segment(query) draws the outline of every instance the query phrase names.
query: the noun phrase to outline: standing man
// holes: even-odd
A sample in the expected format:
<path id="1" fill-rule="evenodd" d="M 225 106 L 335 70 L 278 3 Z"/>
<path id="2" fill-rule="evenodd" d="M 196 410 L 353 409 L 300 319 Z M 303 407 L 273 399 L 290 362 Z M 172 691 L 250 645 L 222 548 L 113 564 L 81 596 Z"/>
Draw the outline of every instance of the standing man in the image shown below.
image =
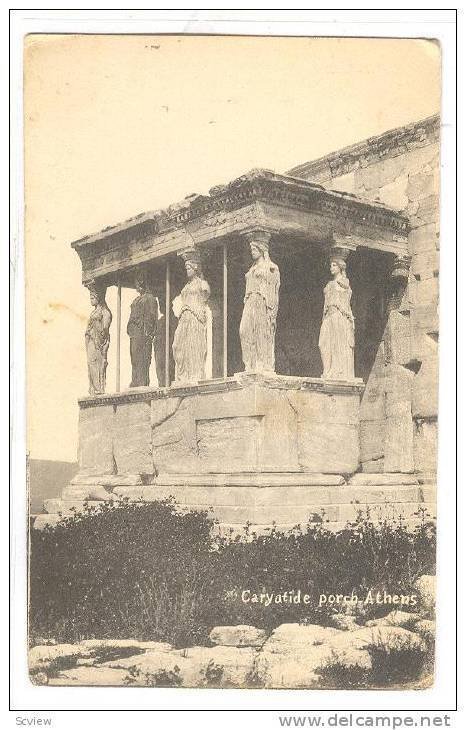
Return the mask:
<path id="1" fill-rule="evenodd" d="M 130 338 L 130 350 L 132 369 L 132 379 L 129 387 L 149 386 L 149 371 L 152 354 L 152 344 L 156 329 L 158 310 L 156 299 L 148 289 L 147 283 L 142 273 L 137 273 L 135 285 L 139 295 L 132 303 L 130 316 L 127 327 L 127 333 Z"/>

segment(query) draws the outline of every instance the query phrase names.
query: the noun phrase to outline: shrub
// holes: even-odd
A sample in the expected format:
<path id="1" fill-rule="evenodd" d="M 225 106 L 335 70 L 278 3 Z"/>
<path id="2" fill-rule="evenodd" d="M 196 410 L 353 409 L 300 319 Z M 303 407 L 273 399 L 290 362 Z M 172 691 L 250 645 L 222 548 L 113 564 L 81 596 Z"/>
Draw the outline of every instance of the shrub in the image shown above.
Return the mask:
<path id="1" fill-rule="evenodd" d="M 177 687 L 181 685 L 182 681 L 179 667 L 175 665 L 173 670 L 162 669 L 157 672 L 152 673 L 148 672 L 142 672 L 139 668 L 135 667 L 130 668 L 124 682 L 128 686 L 135 686 L 133 685 L 152 687 Z"/>
<path id="2" fill-rule="evenodd" d="M 75 641 L 89 637 L 159 639 L 181 644 L 195 638 L 199 624 L 198 613 L 203 601 L 208 600 L 209 578 L 207 569 L 211 561 L 210 523 L 204 513 L 178 514 L 172 501 L 144 504 L 109 505 L 70 516 L 53 528 L 31 532 L 30 593 L 31 633 L 54 637 L 62 641 Z"/>
<path id="3" fill-rule="evenodd" d="M 351 665 L 344 661 L 339 660 L 338 655 L 334 652 L 332 658 L 323 664 L 317 671 L 321 680 L 320 685 L 324 688 L 330 689 L 349 690 L 362 689 L 368 687 L 370 683 L 370 670 L 357 664 Z"/>
<path id="4" fill-rule="evenodd" d="M 224 668 L 213 660 L 210 660 L 205 668 L 201 672 L 204 686 L 209 687 L 220 687 L 222 683 L 222 680 L 224 672 Z"/>
<path id="5" fill-rule="evenodd" d="M 371 678 L 372 683 L 377 686 L 390 686 L 412 682 L 419 679 L 423 673 L 427 673 L 430 669 L 429 662 L 429 650 L 426 646 L 422 647 L 418 642 L 416 637 L 416 641 L 394 640 L 386 642 L 379 639 L 374 643 L 367 646 L 367 650 L 370 654 L 372 663 Z"/>
<path id="6" fill-rule="evenodd" d="M 146 503 L 111 503 L 70 516 L 54 527 L 31 532 L 30 585 L 30 635 L 33 644 L 35 636 L 65 642 L 94 637 L 167 641 L 178 647 L 208 643 L 208 634 L 214 625 L 251 624 L 270 631 L 283 622 L 307 622 L 330 625 L 332 612 L 342 611 L 340 606 L 318 608 L 320 593 L 364 593 L 368 590 L 412 594 L 414 581 L 422 574 L 435 572 L 435 536 L 433 524 L 424 520 L 414 532 L 409 532 L 402 522 L 384 522 L 373 525 L 365 515 L 337 533 L 330 532 L 322 521 L 284 533 L 273 529 L 266 536 L 255 536 L 247 526 L 242 537 L 212 537 L 212 521 L 205 512 L 179 512 L 174 500 Z M 311 594 L 311 604 L 277 604 L 243 603 L 241 591 L 278 594 L 292 589 Z M 387 606 L 375 604 L 367 609 L 374 615 L 386 612 Z"/>
<path id="7" fill-rule="evenodd" d="M 49 678 L 58 677 L 62 671 L 65 671 L 75 667 L 80 656 L 79 653 L 75 655 L 59 656 L 51 660 L 44 670 L 43 673 Z"/>

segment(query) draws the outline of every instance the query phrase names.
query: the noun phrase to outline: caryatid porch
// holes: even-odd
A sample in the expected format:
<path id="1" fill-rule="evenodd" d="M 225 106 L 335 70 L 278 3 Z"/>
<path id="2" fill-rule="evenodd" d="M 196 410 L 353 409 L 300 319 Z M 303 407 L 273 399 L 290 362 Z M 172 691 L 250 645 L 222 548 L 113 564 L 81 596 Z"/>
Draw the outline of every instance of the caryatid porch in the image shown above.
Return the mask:
<path id="1" fill-rule="evenodd" d="M 391 300 L 402 292 L 409 268 L 406 219 L 394 210 L 301 180 L 257 169 L 228 184 L 213 188 L 208 196 L 193 195 L 166 210 L 144 214 L 72 244 L 82 260 L 84 284 L 104 291 L 107 286 L 132 287 L 142 272 L 149 290 L 159 298 L 164 316 L 157 370 L 160 385 L 121 390 L 118 364 L 115 390 L 80 399 L 79 450 L 80 473 L 63 495 L 64 502 L 102 496 L 101 488 L 138 499 L 159 499 L 173 494 L 183 505 L 212 509 L 223 525 L 294 525 L 325 509 L 327 519 L 336 524 L 355 517 L 354 500 L 363 503 L 367 475 L 359 475 L 359 404 L 364 385 L 377 355 Z M 244 372 L 239 334 L 245 288 L 244 276 L 252 264 L 249 244 L 256 239 L 266 240 L 281 280 L 275 339 L 275 371 Z M 182 260 L 197 255 L 210 288 L 209 343 L 205 377 L 196 383 L 174 383 L 172 302 L 187 281 Z M 333 380 L 323 379 L 319 343 L 323 304 L 323 289 L 329 278 L 329 260 L 336 255 L 345 261 L 353 294 L 352 303 L 355 325 L 355 377 Z M 397 502 L 412 506 L 422 500 L 421 489 L 412 476 L 379 475 L 371 496 L 373 503 L 390 501 L 390 483 L 397 486 Z M 118 350 L 121 345 L 121 317 L 118 305 L 115 319 Z"/>

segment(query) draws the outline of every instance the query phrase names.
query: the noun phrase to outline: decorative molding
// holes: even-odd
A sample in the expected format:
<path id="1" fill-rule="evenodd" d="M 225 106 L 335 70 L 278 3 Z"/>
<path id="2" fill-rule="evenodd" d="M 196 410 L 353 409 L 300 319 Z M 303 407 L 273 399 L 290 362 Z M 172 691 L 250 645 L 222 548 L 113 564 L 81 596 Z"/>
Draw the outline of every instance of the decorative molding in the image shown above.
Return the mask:
<path id="1" fill-rule="evenodd" d="M 172 397 L 181 397 L 243 389 L 255 385 L 275 389 L 311 390 L 330 394 L 334 393 L 345 394 L 359 394 L 364 390 L 365 385 L 362 379 L 356 378 L 351 381 L 332 381 L 309 377 L 276 375 L 268 376 L 261 374 L 238 373 L 234 377 L 201 382 L 197 385 L 178 387 L 161 388 L 143 387 L 122 392 L 105 394 L 93 397 L 84 397 L 78 400 L 79 407 L 83 409 L 101 406 L 115 406 L 130 403 L 149 402 L 154 400 Z"/>
<path id="2" fill-rule="evenodd" d="M 121 264 L 120 268 L 126 268 L 137 263 L 138 255 L 149 249 L 153 249 L 159 236 L 161 241 L 168 235 L 172 237 L 177 251 L 192 247 L 192 241 L 196 242 L 195 228 L 206 223 L 214 229 L 222 224 L 232 212 L 256 203 L 266 203 L 277 208 L 294 209 L 343 221 L 345 225 L 359 225 L 369 229 L 378 228 L 397 236 L 407 236 L 409 223 L 406 217 L 381 204 L 362 199 L 350 194 L 326 190 L 322 186 L 296 178 L 256 169 L 223 186 L 213 188 L 210 196 L 190 196 L 176 206 L 171 206 L 165 210 L 148 213 L 111 228 L 105 229 L 100 233 L 75 241 L 72 245 L 79 255 L 83 264 L 84 278 L 91 278 L 95 261 L 101 258 L 107 258 Z M 268 228 L 266 220 L 250 221 L 247 228 Z"/>
<path id="3" fill-rule="evenodd" d="M 290 169 L 287 174 L 298 178 L 311 179 L 320 182 L 325 182 L 341 176 L 361 167 L 366 167 L 380 160 L 400 155 L 409 151 L 438 141 L 440 133 L 440 115 L 434 115 L 414 123 L 390 130 L 382 134 L 349 146 L 312 161 L 307 162 Z"/>
<path id="4" fill-rule="evenodd" d="M 255 242 L 261 242 L 268 246 L 273 233 L 277 233 L 279 231 L 268 228 L 265 226 L 253 226 L 241 232 L 241 234 L 245 239 L 248 244 Z"/>

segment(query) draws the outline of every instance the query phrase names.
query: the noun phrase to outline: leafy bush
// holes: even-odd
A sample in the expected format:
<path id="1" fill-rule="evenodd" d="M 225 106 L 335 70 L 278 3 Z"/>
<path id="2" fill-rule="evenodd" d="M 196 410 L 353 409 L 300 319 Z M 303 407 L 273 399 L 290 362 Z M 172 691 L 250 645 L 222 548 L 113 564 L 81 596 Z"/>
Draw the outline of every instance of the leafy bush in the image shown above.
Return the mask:
<path id="1" fill-rule="evenodd" d="M 317 607 L 320 593 L 365 594 L 369 589 L 401 594 L 413 594 L 413 582 L 422 574 L 435 572 L 435 533 L 433 524 L 423 520 L 413 533 L 408 531 L 402 521 L 372 524 L 367 514 L 336 533 L 329 531 L 323 522 L 309 524 L 306 528 L 283 533 L 273 529 L 266 536 L 255 536 L 247 526 L 242 537 L 212 537 L 212 521 L 205 512 L 179 512 L 174 500 L 147 503 L 109 503 L 66 518 L 56 526 L 31 533 L 30 584 L 30 632 L 32 644 L 36 636 L 70 642 L 92 637 L 167 641 L 178 647 L 207 643 L 210 630 L 214 625 L 249 624 L 270 630 L 285 622 L 331 623 L 331 613 L 342 611 L 341 606 Z M 241 600 L 242 591 L 279 594 L 294 589 L 311 595 L 311 603 L 246 603 Z M 369 616 L 387 612 L 387 605 L 366 606 Z"/>
<path id="2" fill-rule="evenodd" d="M 206 568 L 209 564 L 211 543 L 210 532 L 211 524 L 204 513 L 178 513 L 172 501 L 145 504 L 129 503 L 117 506 L 109 503 L 99 508 L 89 508 L 84 513 L 71 515 L 54 527 L 31 532 L 30 591 L 31 632 L 73 642 L 88 637 L 111 638 L 169 639 L 178 645 L 196 638 L 199 604 L 208 599 L 209 577 Z"/>
<path id="3" fill-rule="evenodd" d="M 370 676 L 371 676 L 370 670 L 357 664 L 350 665 L 345 661 L 340 661 L 335 652 L 331 659 L 326 662 L 319 668 L 317 672 L 321 680 L 320 684 L 323 688 L 330 689 L 343 689 L 354 690 L 367 688 L 371 682 Z"/>
<path id="4" fill-rule="evenodd" d="M 182 684 L 182 680 L 179 667 L 175 665 L 173 670 L 162 669 L 157 672 L 144 672 L 135 666 L 129 668 L 128 673 L 125 679 L 125 685 L 130 686 L 139 685 L 137 686 L 156 687 L 178 687 Z"/>
<path id="5" fill-rule="evenodd" d="M 366 647 L 371 657 L 372 668 L 371 673 L 371 681 L 376 686 L 389 686 L 415 681 L 425 672 L 429 673 L 434 667 L 430 667 L 429 647 L 419 645 L 418 641 L 408 642 L 404 640 L 385 642 L 380 639 Z"/>
<path id="6" fill-rule="evenodd" d="M 203 684 L 207 687 L 220 687 L 222 684 L 222 680 L 224 672 L 224 668 L 213 660 L 210 660 L 206 667 L 201 672 L 203 679 Z"/>
<path id="7" fill-rule="evenodd" d="M 366 647 L 371 659 L 371 668 L 366 668 L 357 664 L 351 665 L 339 658 L 336 652 L 318 670 L 322 687 L 332 689 L 358 689 L 384 687 L 405 686 L 420 681 L 422 677 L 432 678 L 434 666 L 433 661 L 433 643 L 421 645 L 415 636 L 412 640 L 400 639 L 383 640 L 379 635 L 373 643 L 369 643 Z"/>

